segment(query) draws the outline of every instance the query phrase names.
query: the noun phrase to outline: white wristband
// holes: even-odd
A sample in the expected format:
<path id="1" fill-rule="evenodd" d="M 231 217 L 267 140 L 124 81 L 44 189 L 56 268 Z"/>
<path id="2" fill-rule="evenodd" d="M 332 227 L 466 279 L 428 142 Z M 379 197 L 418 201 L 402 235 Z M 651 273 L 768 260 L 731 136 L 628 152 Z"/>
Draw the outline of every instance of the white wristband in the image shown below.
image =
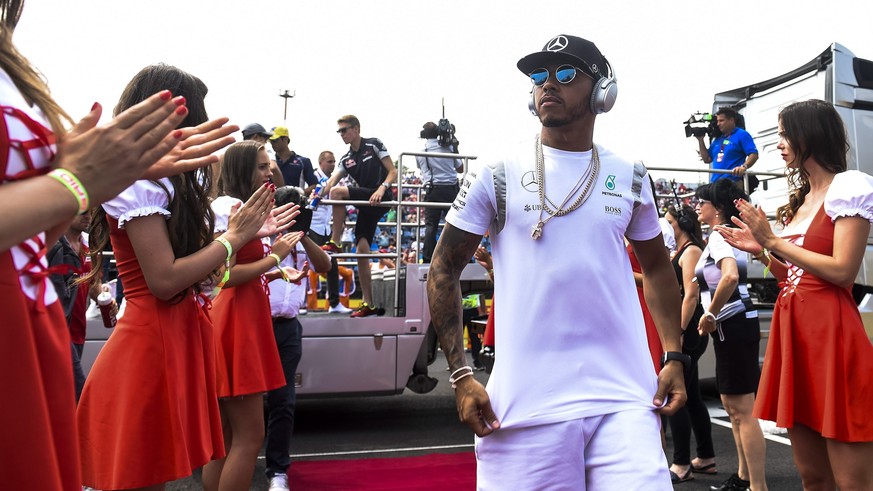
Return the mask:
<path id="1" fill-rule="evenodd" d="M 705 310 L 703 316 L 704 314 L 704 318 L 706 318 L 711 319 L 714 323 L 716 320 L 716 316 L 712 313 L 707 310 Z"/>
<path id="2" fill-rule="evenodd" d="M 457 382 L 464 378 L 473 376 L 473 371 L 471 371 L 463 374 L 454 379 L 450 379 L 452 389 L 456 389 L 457 387 Z"/>
<path id="3" fill-rule="evenodd" d="M 456 387 L 456 383 L 462 379 L 469 376 L 473 376 L 473 371 L 472 367 L 468 366 L 464 366 L 454 371 L 450 376 L 449 381 L 453 389 L 457 388 Z M 460 372 L 464 372 L 462 373 L 459 375 Z"/>

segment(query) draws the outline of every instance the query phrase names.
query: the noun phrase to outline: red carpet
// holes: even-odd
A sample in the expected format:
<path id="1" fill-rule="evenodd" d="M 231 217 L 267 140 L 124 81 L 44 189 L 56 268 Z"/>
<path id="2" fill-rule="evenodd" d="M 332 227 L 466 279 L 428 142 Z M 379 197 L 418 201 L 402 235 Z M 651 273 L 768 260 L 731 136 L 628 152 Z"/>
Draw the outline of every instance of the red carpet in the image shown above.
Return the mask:
<path id="1" fill-rule="evenodd" d="M 293 461 L 288 478 L 294 491 L 331 491 L 335 490 L 352 491 L 400 491 L 415 490 L 419 491 L 446 490 L 475 491 L 476 471 L 475 455 L 471 452 L 447 454 L 433 454 L 415 457 L 393 458 L 379 458 L 346 460 Z"/>

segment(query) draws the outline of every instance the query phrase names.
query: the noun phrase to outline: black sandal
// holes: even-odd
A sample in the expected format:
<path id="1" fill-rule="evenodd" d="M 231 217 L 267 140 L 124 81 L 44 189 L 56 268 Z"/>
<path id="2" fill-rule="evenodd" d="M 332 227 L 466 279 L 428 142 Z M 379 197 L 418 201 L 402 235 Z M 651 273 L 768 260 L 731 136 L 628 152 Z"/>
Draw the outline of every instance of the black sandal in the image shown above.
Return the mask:
<path id="1" fill-rule="evenodd" d="M 696 467 L 692 462 L 691 466 L 691 470 L 695 473 L 709 474 L 712 475 L 717 474 L 716 462 L 714 462 L 700 467 Z"/>
<path id="2" fill-rule="evenodd" d="M 681 476 L 674 472 L 670 471 L 671 480 L 673 484 L 678 484 L 684 482 L 691 481 L 689 480 L 694 480 L 694 476 L 692 472 L 692 468 L 689 467 L 685 474 Z"/>

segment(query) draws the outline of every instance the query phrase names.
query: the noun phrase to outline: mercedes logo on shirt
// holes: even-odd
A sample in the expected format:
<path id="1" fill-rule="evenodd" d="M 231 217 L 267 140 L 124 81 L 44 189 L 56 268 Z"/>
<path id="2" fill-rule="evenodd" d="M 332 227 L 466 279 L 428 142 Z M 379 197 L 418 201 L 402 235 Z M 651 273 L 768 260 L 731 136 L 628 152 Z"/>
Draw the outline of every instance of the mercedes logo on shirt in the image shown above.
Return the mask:
<path id="1" fill-rule="evenodd" d="M 528 171 L 522 176 L 521 180 L 521 184 L 523 188 L 527 191 L 537 193 L 538 189 L 534 171 Z"/>

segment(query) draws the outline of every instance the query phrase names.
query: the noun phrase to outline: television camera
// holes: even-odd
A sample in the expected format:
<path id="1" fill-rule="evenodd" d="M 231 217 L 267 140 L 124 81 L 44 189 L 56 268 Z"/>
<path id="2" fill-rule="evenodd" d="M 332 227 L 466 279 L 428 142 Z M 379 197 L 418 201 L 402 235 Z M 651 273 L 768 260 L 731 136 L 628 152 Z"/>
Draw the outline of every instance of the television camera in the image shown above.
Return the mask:
<path id="1" fill-rule="evenodd" d="M 721 133 L 716 123 L 716 118 L 710 113 L 695 112 L 684 122 L 685 126 L 685 131 L 686 137 L 697 137 L 708 136 L 711 140 Z"/>
<path id="2" fill-rule="evenodd" d="M 458 153 L 459 140 L 455 136 L 456 127 L 445 117 L 445 105 L 443 99 L 442 108 L 442 117 L 437 124 L 430 122 L 425 124 L 420 134 L 420 138 L 431 139 L 437 139 L 440 146 L 451 148 L 453 153 Z"/>

